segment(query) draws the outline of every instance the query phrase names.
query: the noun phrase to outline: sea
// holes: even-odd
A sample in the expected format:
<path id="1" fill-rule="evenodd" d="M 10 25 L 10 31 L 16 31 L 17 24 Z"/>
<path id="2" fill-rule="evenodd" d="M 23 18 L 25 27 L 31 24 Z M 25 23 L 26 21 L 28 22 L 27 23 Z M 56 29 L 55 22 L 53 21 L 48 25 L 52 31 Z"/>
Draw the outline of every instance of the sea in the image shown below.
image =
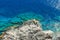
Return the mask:
<path id="1" fill-rule="evenodd" d="M 38 19 L 41 24 L 42 24 L 42 28 L 43 28 L 43 30 L 52 30 L 52 31 L 56 32 L 56 31 L 60 31 L 60 26 L 59 25 L 60 25 L 60 5 L 59 5 L 60 1 L 59 0 L 0 0 L 0 33 L 5 31 L 4 29 L 10 26 L 7 26 L 7 24 L 6 23 L 8 23 L 8 25 L 10 25 L 11 27 L 10 20 L 13 20 L 13 22 L 19 21 L 18 20 L 21 21 L 21 20 L 25 20 L 26 19 L 27 20 L 27 19 L 30 20 L 30 19 L 35 19 L 35 18 Z M 24 18 L 23 19 L 21 18 L 21 19 L 14 18 L 18 15 Z M 28 18 L 26 19 L 26 18 Z M 39 15 L 40 15 L 40 16 Z M 39 18 L 38 18 L 39 17 Z M 17 20 L 16 19 L 17 19 Z M 24 21 L 23 22 L 24 22 Z"/>

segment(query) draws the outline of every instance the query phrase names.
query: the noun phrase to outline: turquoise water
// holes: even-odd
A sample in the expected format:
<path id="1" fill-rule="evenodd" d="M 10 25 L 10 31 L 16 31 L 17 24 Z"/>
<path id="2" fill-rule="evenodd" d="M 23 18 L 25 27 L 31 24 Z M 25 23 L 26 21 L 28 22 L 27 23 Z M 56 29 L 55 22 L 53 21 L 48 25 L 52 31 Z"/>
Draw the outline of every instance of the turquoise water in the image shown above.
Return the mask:
<path id="1" fill-rule="evenodd" d="M 34 19 L 38 20 L 42 25 L 42 28 L 45 30 L 49 30 L 56 31 L 56 29 L 60 29 L 59 28 L 60 20 L 60 10 L 59 6 L 58 9 L 56 8 L 58 4 L 58 1 L 60 0 L 47 0 L 49 1 L 45 0 L 0 0 L 0 32 L 4 32 L 6 28 L 10 27 L 10 26 L 14 25 L 18 24 L 17 25 L 21 24 L 25 21 L 29 20 Z M 55 27 L 55 24 L 59 24 L 57 25 Z M 57 30 L 59 31 L 60 31 L 60 30 Z"/>
<path id="2" fill-rule="evenodd" d="M 57 22 L 51 19 L 46 20 L 44 17 L 39 14 L 37 14 L 33 12 L 28 12 L 24 13 L 21 13 L 18 15 L 10 19 L 6 22 L 4 23 L 5 22 L 1 23 L 0 24 L 1 24 L 0 27 L 1 25 L 0 30 L 4 30 L 8 28 L 9 27 L 13 26 L 14 25 L 22 25 L 25 21 L 35 19 L 39 21 L 42 25 L 41 28 L 42 26 L 43 30 L 49 30 L 56 31 L 56 29 L 54 25 L 56 24 L 54 23 L 58 23 Z"/>

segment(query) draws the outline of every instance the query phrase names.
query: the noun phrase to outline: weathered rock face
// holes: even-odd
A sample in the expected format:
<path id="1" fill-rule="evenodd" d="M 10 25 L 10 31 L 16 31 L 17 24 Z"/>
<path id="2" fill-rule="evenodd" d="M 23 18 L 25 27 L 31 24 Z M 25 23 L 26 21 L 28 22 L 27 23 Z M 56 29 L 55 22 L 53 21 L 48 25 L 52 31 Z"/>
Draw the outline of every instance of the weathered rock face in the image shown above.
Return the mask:
<path id="1" fill-rule="evenodd" d="M 41 23 L 40 25 L 39 22 L 34 19 L 32 20 L 31 20 L 24 22 L 25 23 L 21 26 L 19 26 L 19 27 L 14 29 L 14 28 L 9 29 L 11 30 L 6 31 L 6 33 L 2 39 L 3 40 L 52 40 L 53 34 L 53 32 L 51 31 L 43 31 L 41 27 Z"/>

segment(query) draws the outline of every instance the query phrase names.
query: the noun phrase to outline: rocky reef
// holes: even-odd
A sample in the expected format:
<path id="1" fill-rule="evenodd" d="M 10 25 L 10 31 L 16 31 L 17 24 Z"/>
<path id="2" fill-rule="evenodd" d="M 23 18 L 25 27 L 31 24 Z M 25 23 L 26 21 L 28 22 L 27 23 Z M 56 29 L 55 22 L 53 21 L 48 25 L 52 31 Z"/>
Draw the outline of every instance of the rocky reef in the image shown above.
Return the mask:
<path id="1" fill-rule="evenodd" d="M 42 16 L 39 14 L 37 14 L 33 12 L 27 12 L 25 13 L 21 13 L 17 15 L 16 16 L 11 18 L 7 21 L 6 22 L 2 21 L 0 23 L 0 31 L 5 30 L 7 28 L 12 26 L 13 25 L 20 25 L 21 23 L 21 26 L 23 22 L 28 20 L 35 19 L 41 21 L 44 19 L 43 16 Z"/>
<path id="2" fill-rule="evenodd" d="M 39 21 L 42 25 L 42 29 L 45 30 L 51 30 L 55 32 L 56 32 L 56 29 L 54 25 L 56 24 L 54 23 L 58 23 L 57 22 L 49 18 L 47 18 L 47 19 L 42 16 L 42 15 L 32 12 L 24 12 L 26 13 L 21 13 L 12 18 L 10 18 L 7 22 L 1 21 L 0 24 L 0 34 L 5 31 L 9 28 L 12 27 L 16 27 L 23 24 L 24 22 L 30 20 L 35 19 Z"/>
<path id="3" fill-rule="evenodd" d="M 40 22 L 34 19 L 26 21 L 21 25 L 20 25 L 17 27 L 12 27 L 8 30 L 7 30 L 1 40 L 52 40 L 53 38 L 53 36 L 54 32 L 50 30 L 45 30 L 44 32 L 41 26 Z"/>

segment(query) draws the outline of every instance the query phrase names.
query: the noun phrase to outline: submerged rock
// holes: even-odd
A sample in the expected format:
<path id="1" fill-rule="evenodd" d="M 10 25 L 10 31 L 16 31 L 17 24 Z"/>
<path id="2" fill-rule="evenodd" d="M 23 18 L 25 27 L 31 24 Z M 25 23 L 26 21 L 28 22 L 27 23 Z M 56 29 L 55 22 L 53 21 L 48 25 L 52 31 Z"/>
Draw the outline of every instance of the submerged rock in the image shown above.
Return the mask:
<path id="1" fill-rule="evenodd" d="M 5 33 L 6 33 L 2 38 L 2 40 L 52 40 L 53 36 L 53 31 L 50 31 L 46 30 L 48 31 L 43 31 L 41 27 L 41 24 L 39 23 L 40 22 L 34 19 L 33 20 L 29 20 L 24 22 L 23 25 L 19 26 L 20 27 L 14 28 L 12 27 L 11 29 L 6 31 Z"/>
<path id="2" fill-rule="evenodd" d="M 7 28 L 12 26 L 13 25 L 22 25 L 24 22 L 25 21 L 29 20 L 34 19 L 41 21 L 45 19 L 44 18 L 42 15 L 34 13 L 35 12 L 28 12 L 24 13 L 21 13 L 12 18 L 9 18 L 9 20 L 5 22 L 3 21 L 4 22 L 0 22 L 0 30 L 4 30 L 7 29 Z"/>

